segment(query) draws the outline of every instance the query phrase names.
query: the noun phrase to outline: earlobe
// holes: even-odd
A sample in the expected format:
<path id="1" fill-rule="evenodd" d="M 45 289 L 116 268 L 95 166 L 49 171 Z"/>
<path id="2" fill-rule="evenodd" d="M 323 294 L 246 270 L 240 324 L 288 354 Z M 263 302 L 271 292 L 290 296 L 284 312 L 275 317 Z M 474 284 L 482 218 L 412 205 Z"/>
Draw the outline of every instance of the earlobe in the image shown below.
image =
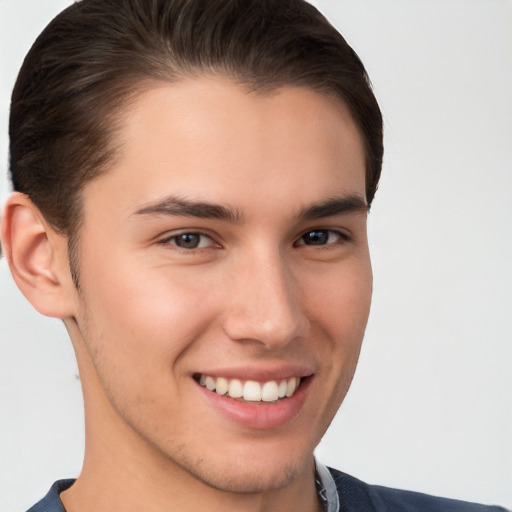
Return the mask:
<path id="1" fill-rule="evenodd" d="M 57 233 L 47 223 L 39 210 L 26 195 L 16 192 L 9 197 L 4 210 L 1 228 L 2 247 L 8 262 L 12 275 L 23 294 L 39 312 L 47 316 L 61 318 L 72 316 L 72 291 L 74 291 L 67 263 L 67 246 L 65 237 Z"/>

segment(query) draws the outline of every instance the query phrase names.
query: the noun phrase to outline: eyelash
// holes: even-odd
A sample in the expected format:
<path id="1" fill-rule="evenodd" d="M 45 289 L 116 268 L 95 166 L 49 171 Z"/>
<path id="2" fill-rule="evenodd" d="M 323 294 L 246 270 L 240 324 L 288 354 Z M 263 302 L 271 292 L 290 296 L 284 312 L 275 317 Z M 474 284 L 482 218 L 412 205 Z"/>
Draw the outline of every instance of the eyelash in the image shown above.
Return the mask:
<path id="1" fill-rule="evenodd" d="M 176 246 L 179 249 L 191 253 L 200 250 L 204 249 L 212 245 L 217 245 L 210 236 L 199 232 L 190 231 L 188 232 L 184 232 L 177 234 L 175 234 L 160 241 L 161 244 L 168 244 Z M 199 241 L 198 246 L 194 247 L 188 247 L 180 246 L 177 242 L 179 239 L 184 240 L 185 237 L 199 237 Z M 204 242 L 205 239 L 209 240 L 209 243 L 202 245 L 202 239 Z"/>
<path id="2" fill-rule="evenodd" d="M 309 230 L 299 237 L 299 238 L 294 244 L 294 246 L 302 246 L 323 247 L 337 245 L 340 243 L 346 242 L 350 240 L 350 237 L 345 233 L 337 230 L 329 229 L 313 229 Z M 337 239 L 334 241 L 316 244 L 316 243 L 307 244 L 302 242 L 306 236 L 310 235 L 315 234 L 314 236 L 318 239 L 323 240 L 326 234 L 328 240 L 330 238 L 334 235 Z"/>
<path id="3" fill-rule="evenodd" d="M 330 247 L 345 242 L 350 241 L 350 237 L 345 233 L 337 230 L 329 229 L 310 229 L 301 235 L 293 244 L 294 247 L 308 246 L 313 247 Z M 193 253 L 209 247 L 213 245 L 220 247 L 210 236 L 200 232 L 188 231 L 172 235 L 162 240 L 158 243 L 165 244 L 175 245 L 178 249 L 188 253 Z M 194 247 L 186 247 L 179 245 L 178 240 L 182 240 L 186 243 L 186 237 L 199 237 L 198 245 Z M 311 243 L 305 243 L 304 238 L 309 235 Z M 337 237 L 335 241 L 329 241 L 333 236 Z M 210 242 L 204 243 L 205 238 Z M 314 243 L 315 239 L 321 243 Z"/>

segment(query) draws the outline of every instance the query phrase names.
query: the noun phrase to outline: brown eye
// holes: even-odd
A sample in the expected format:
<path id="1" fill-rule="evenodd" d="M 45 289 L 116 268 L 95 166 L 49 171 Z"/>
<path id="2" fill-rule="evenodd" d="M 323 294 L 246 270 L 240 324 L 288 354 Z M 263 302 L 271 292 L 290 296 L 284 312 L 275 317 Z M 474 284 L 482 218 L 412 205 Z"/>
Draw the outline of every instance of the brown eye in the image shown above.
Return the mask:
<path id="1" fill-rule="evenodd" d="M 213 243 L 212 239 L 206 235 L 199 233 L 188 232 L 190 233 L 183 233 L 176 235 L 174 235 L 163 241 L 164 243 L 168 243 L 176 246 L 182 249 L 187 249 L 191 250 L 195 249 L 208 247 L 214 244 Z"/>
<path id="2" fill-rule="evenodd" d="M 302 235 L 296 243 L 297 245 L 321 246 L 335 243 L 341 240 L 345 240 L 348 238 L 341 233 L 333 230 L 328 230 L 320 229 L 318 230 L 312 230 Z"/>
<path id="3" fill-rule="evenodd" d="M 175 242 L 178 247 L 190 249 L 194 249 L 198 247 L 200 243 L 200 235 L 192 233 L 186 233 L 175 237 Z"/>

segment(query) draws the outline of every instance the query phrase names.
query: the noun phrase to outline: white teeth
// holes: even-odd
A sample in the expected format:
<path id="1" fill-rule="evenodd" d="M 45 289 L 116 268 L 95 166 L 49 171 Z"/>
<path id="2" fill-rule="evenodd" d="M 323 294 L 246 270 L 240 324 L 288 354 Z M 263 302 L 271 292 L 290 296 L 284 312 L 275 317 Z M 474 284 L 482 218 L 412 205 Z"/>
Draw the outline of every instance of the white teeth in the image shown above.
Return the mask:
<path id="1" fill-rule="evenodd" d="M 209 389 L 211 391 L 215 389 L 215 385 L 216 385 L 215 379 L 209 376 L 207 376 L 205 380 L 205 384 L 208 390 Z"/>
<path id="2" fill-rule="evenodd" d="M 278 386 L 276 381 L 271 381 L 264 384 L 261 389 L 261 399 L 266 402 L 270 402 L 278 400 Z"/>
<path id="3" fill-rule="evenodd" d="M 286 396 L 288 397 L 292 396 L 295 391 L 297 387 L 297 380 L 294 378 L 292 378 L 288 380 L 287 385 Z"/>
<path id="4" fill-rule="evenodd" d="M 249 401 L 261 401 L 261 386 L 258 382 L 254 381 L 246 381 L 243 390 L 243 396 L 244 400 Z"/>
<path id="5" fill-rule="evenodd" d="M 232 379 L 229 383 L 228 393 L 230 397 L 234 398 L 238 398 L 243 396 L 243 387 L 241 381 L 237 379 Z"/>
<path id="6" fill-rule="evenodd" d="M 215 387 L 217 394 L 222 395 L 226 394 L 228 390 L 228 381 L 224 378 L 220 377 L 216 379 L 216 383 Z"/>
<path id="7" fill-rule="evenodd" d="M 286 395 L 287 386 L 287 382 L 286 380 L 282 380 L 279 384 L 278 391 L 278 397 L 281 398 L 285 397 Z"/>
<path id="8" fill-rule="evenodd" d="M 223 377 L 212 377 L 201 374 L 198 380 L 199 384 L 211 391 L 215 391 L 219 395 L 227 395 L 232 398 L 242 398 L 246 401 L 256 402 L 260 401 L 269 402 L 274 402 L 285 397 L 291 397 L 298 388 L 301 378 L 295 377 L 278 381 L 273 380 L 262 383 L 249 380 L 244 383 L 238 379 L 227 379 Z"/>

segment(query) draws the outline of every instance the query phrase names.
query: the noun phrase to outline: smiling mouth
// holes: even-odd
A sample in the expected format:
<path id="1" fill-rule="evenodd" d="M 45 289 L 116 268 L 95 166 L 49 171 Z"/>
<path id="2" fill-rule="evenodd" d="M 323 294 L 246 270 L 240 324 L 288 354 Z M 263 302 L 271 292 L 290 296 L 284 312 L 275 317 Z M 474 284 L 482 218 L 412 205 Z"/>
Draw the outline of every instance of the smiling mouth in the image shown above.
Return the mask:
<path id="1" fill-rule="evenodd" d="M 203 387 L 222 396 L 226 396 L 235 399 L 241 399 L 248 402 L 265 402 L 270 403 L 293 396 L 304 380 L 300 377 L 293 377 L 286 379 L 261 382 L 250 380 L 244 381 L 237 379 L 230 379 L 222 377 L 215 377 L 202 374 L 197 374 L 193 378 Z"/>

